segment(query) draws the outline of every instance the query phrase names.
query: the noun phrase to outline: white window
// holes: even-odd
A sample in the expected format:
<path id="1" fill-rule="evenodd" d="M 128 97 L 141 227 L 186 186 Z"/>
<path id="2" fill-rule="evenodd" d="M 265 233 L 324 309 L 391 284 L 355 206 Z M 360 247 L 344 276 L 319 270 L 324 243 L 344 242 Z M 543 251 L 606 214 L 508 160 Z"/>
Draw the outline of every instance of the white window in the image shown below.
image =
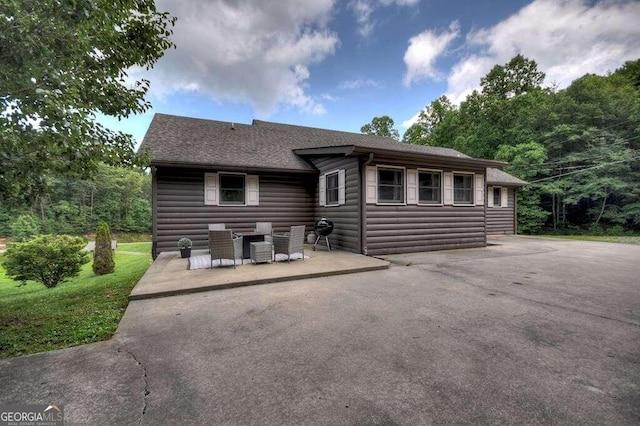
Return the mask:
<path id="1" fill-rule="evenodd" d="M 421 204 L 438 205 L 442 204 L 442 173 L 439 171 L 428 171 L 418 170 L 418 203 Z"/>
<path id="2" fill-rule="evenodd" d="M 493 203 L 494 207 L 500 207 L 501 205 L 502 198 L 501 195 L 502 188 L 500 187 L 494 187 L 493 190 Z"/>
<path id="3" fill-rule="evenodd" d="M 504 187 L 489 187 L 488 196 L 488 207 L 508 207 L 508 188 Z"/>
<path id="4" fill-rule="evenodd" d="M 405 200 L 404 169 L 400 168 L 378 167 L 377 172 L 377 202 L 384 204 L 404 204 Z"/>
<path id="5" fill-rule="evenodd" d="M 319 202 L 321 206 L 329 207 L 342 205 L 346 203 L 345 190 L 345 172 L 344 168 L 339 170 L 335 170 L 321 175 L 319 181 Z"/>
<path id="6" fill-rule="evenodd" d="M 454 205 L 474 205 L 474 175 L 470 173 L 461 173 L 453 172 L 453 201 Z"/>
<path id="7" fill-rule="evenodd" d="M 220 205 L 245 205 L 245 175 L 237 174 L 227 174 L 219 173 L 220 197 L 219 201 Z"/>
<path id="8" fill-rule="evenodd" d="M 239 173 L 221 173 L 205 173 L 204 182 L 204 205 L 239 206 L 255 206 L 259 205 L 259 180 L 258 176 Z"/>
<path id="9" fill-rule="evenodd" d="M 338 172 L 334 172 L 326 175 L 326 205 L 334 205 L 338 204 L 338 196 L 339 192 L 338 181 Z"/>

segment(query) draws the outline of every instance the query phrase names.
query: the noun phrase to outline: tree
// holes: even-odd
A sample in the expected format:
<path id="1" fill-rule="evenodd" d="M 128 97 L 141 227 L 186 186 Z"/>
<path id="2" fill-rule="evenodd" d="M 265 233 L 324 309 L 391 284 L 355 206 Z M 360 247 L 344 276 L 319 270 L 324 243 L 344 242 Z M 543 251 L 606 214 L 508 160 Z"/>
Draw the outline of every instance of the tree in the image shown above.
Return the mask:
<path id="1" fill-rule="evenodd" d="M 394 128 L 394 120 L 388 116 L 385 115 L 380 117 L 374 117 L 370 123 L 365 125 L 361 127 L 361 132 L 365 134 L 371 134 L 380 136 L 389 137 L 397 141 L 400 139 L 398 130 Z"/>
<path id="2" fill-rule="evenodd" d="M 24 285 L 29 280 L 40 282 L 48 288 L 52 288 L 70 278 L 79 274 L 82 265 L 88 262 L 88 256 L 83 250 L 85 244 L 82 238 L 63 235 L 56 236 L 48 235 L 42 235 L 28 241 L 10 245 L 5 254 L 4 267 L 8 276 L 14 280 L 19 281 Z"/>
<path id="3" fill-rule="evenodd" d="M 425 129 L 423 125 L 419 121 L 408 128 L 403 135 L 402 140 L 403 143 L 415 144 L 420 145 L 428 145 L 428 141 Z"/>
<path id="4" fill-rule="evenodd" d="M 16 242 L 21 242 L 26 241 L 41 233 L 40 232 L 40 224 L 36 218 L 31 215 L 25 215 L 20 215 L 10 226 L 12 240 Z"/>
<path id="5" fill-rule="evenodd" d="M 545 78 L 545 73 L 541 72 L 537 70 L 537 63 L 518 54 L 514 57 L 505 65 L 495 65 L 489 73 L 481 79 L 482 93 L 488 96 L 502 98 L 512 98 L 540 88 Z"/>
<path id="6" fill-rule="evenodd" d="M 136 156 L 132 136 L 109 130 L 96 122 L 96 113 L 119 118 L 146 111 L 151 105 L 144 98 L 148 89 L 148 80 L 129 82 L 127 72 L 132 67 L 151 68 L 167 49 L 174 46 L 170 39 L 175 18 L 156 10 L 153 0 L 88 1 L 64 2 L 49 0 L 14 0 L 0 3 L 0 112 L 0 201 L 17 203 L 33 199 L 46 188 L 46 176 L 57 174 L 86 177 L 95 173 L 98 163 L 129 165 L 145 161 Z"/>
<path id="7" fill-rule="evenodd" d="M 541 144 L 534 142 L 530 142 L 514 146 L 508 145 L 502 145 L 496 154 L 495 159 L 502 161 L 506 161 L 510 163 L 505 169 L 505 171 L 524 180 L 531 180 L 537 176 L 547 158 L 547 153 L 545 147 Z M 517 209 L 518 231 L 522 233 L 531 234 L 539 232 L 542 228 L 549 214 L 540 207 L 540 203 L 541 195 L 546 189 L 544 184 L 536 183 L 531 183 L 518 192 Z"/>
<path id="8" fill-rule="evenodd" d="M 112 273 L 115 267 L 111 245 L 112 237 L 107 223 L 103 223 L 98 226 L 96 233 L 96 239 L 93 264 L 93 272 L 97 275 L 102 275 Z"/>

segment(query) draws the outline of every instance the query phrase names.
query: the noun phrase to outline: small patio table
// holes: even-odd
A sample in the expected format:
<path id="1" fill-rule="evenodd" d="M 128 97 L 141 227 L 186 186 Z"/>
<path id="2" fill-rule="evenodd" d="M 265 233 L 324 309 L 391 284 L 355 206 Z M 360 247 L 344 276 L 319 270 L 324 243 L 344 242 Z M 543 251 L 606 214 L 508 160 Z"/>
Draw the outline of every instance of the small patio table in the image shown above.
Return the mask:
<path id="1" fill-rule="evenodd" d="M 250 256 L 251 260 L 254 264 L 273 261 L 273 253 L 272 255 L 273 244 L 269 242 L 251 242 L 250 245 Z"/>
<path id="2" fill-rule="evenodd" d="M 264 240 L 265 234 L 258 232 L 244 232 L 235 234 L 243 236 L 243 259 L 250 259 L 250 244 L 253 242 L 263 242 Z"/>

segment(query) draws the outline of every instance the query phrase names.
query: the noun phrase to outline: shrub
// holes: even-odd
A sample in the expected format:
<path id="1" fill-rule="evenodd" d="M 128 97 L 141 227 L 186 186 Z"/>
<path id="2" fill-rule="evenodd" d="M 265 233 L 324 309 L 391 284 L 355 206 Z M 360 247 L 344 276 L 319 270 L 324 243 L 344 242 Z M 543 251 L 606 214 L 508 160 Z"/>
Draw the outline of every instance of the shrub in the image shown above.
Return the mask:
<path id="1" fill-rule="evenodd" d="M 183 237 L 178 240 L 178 247 L 181 249 L 191 248 L 192 246 L 192 242 L 189 238 Z"/>
<path id="2" fill-rule="evenodd" d="M 42 235 L 25 242 L 17 243 L 9 246 L 5 254 L 4 266 L 7 275 L 14 280 L 19 281 L 24 285 L 28 279 L 39 282 L 52 289 L 67 279 L 76 276 L 80 272 L 81 266 L 89 261 L 87 254 L 83 250 L 85 243 L 82 238 L 65 235 L 54 236 L 50 235 Z"/>
<path id="3" fill-rule="evenodd" d="M 20 215 L 10 226 L 11 235 L 13 240 L 17 242 L 21 242 L 26 241 L 41 233 L 40 232 L 40 224 L 37 218 L 33 216 L 29 215 Z"/>
<path id="4" fill-rule="evenodd" d="M 115 267 L 111 245 L 112 236 L 108 226 L 105 222 L 98 226 L 96 233 L 96 240 L 93 264 L 93 272 L 97 275 L 102 275 L 112 273 Z"/>

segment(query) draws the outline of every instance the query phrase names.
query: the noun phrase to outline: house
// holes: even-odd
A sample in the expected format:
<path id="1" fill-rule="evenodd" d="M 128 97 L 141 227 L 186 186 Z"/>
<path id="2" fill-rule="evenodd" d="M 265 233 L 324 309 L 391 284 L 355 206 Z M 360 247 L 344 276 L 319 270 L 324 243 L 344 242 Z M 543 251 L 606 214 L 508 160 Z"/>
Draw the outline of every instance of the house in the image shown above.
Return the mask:
<path id="1" fill-rule="evenodd" d="M 176 242 L 183 235 L 193 240 L 195 249 L 208 247 L 208 223 L 223 223 L 237 232 L 250 231 L 258 221 L 272 222 L 275 232 L 285 232 L 293 225 L 306 225 L 308 231 L 313 230 L 313 224 L 324 215 L 336 225 L 329 241 L 334 248 L 371 255 L 485 246 L 491 216 L 486 195 L 487 168 L 494 169 L 506 164 L 498 161 L 472 158 L 452 149 L 405 144 L 383 137 L 305 127 L 255 120 L 249 125 L 160 114 L 155 114 L 140 148 L 149 155 L 152 174 L 153 227 L 154 253 L 177 250 Z M 506 194 L 508 206 L 498 212 L 514 214 L 511 221 L 515 232 L 515 202 L 511 198 L 519 183 L 507 180 L 498 169 L 492 184 L 492 194 Z"/>
<path id="2" fill-rule="evenodd" d="M 517 234 L 517 202 L 516 191 L 521 187 L 527 185 L 527 182 L 517 178 L 501 170 L 493 168 L 487 168 L 487 198 L 486 227 L 487 235 L 512 234 Z"/>

